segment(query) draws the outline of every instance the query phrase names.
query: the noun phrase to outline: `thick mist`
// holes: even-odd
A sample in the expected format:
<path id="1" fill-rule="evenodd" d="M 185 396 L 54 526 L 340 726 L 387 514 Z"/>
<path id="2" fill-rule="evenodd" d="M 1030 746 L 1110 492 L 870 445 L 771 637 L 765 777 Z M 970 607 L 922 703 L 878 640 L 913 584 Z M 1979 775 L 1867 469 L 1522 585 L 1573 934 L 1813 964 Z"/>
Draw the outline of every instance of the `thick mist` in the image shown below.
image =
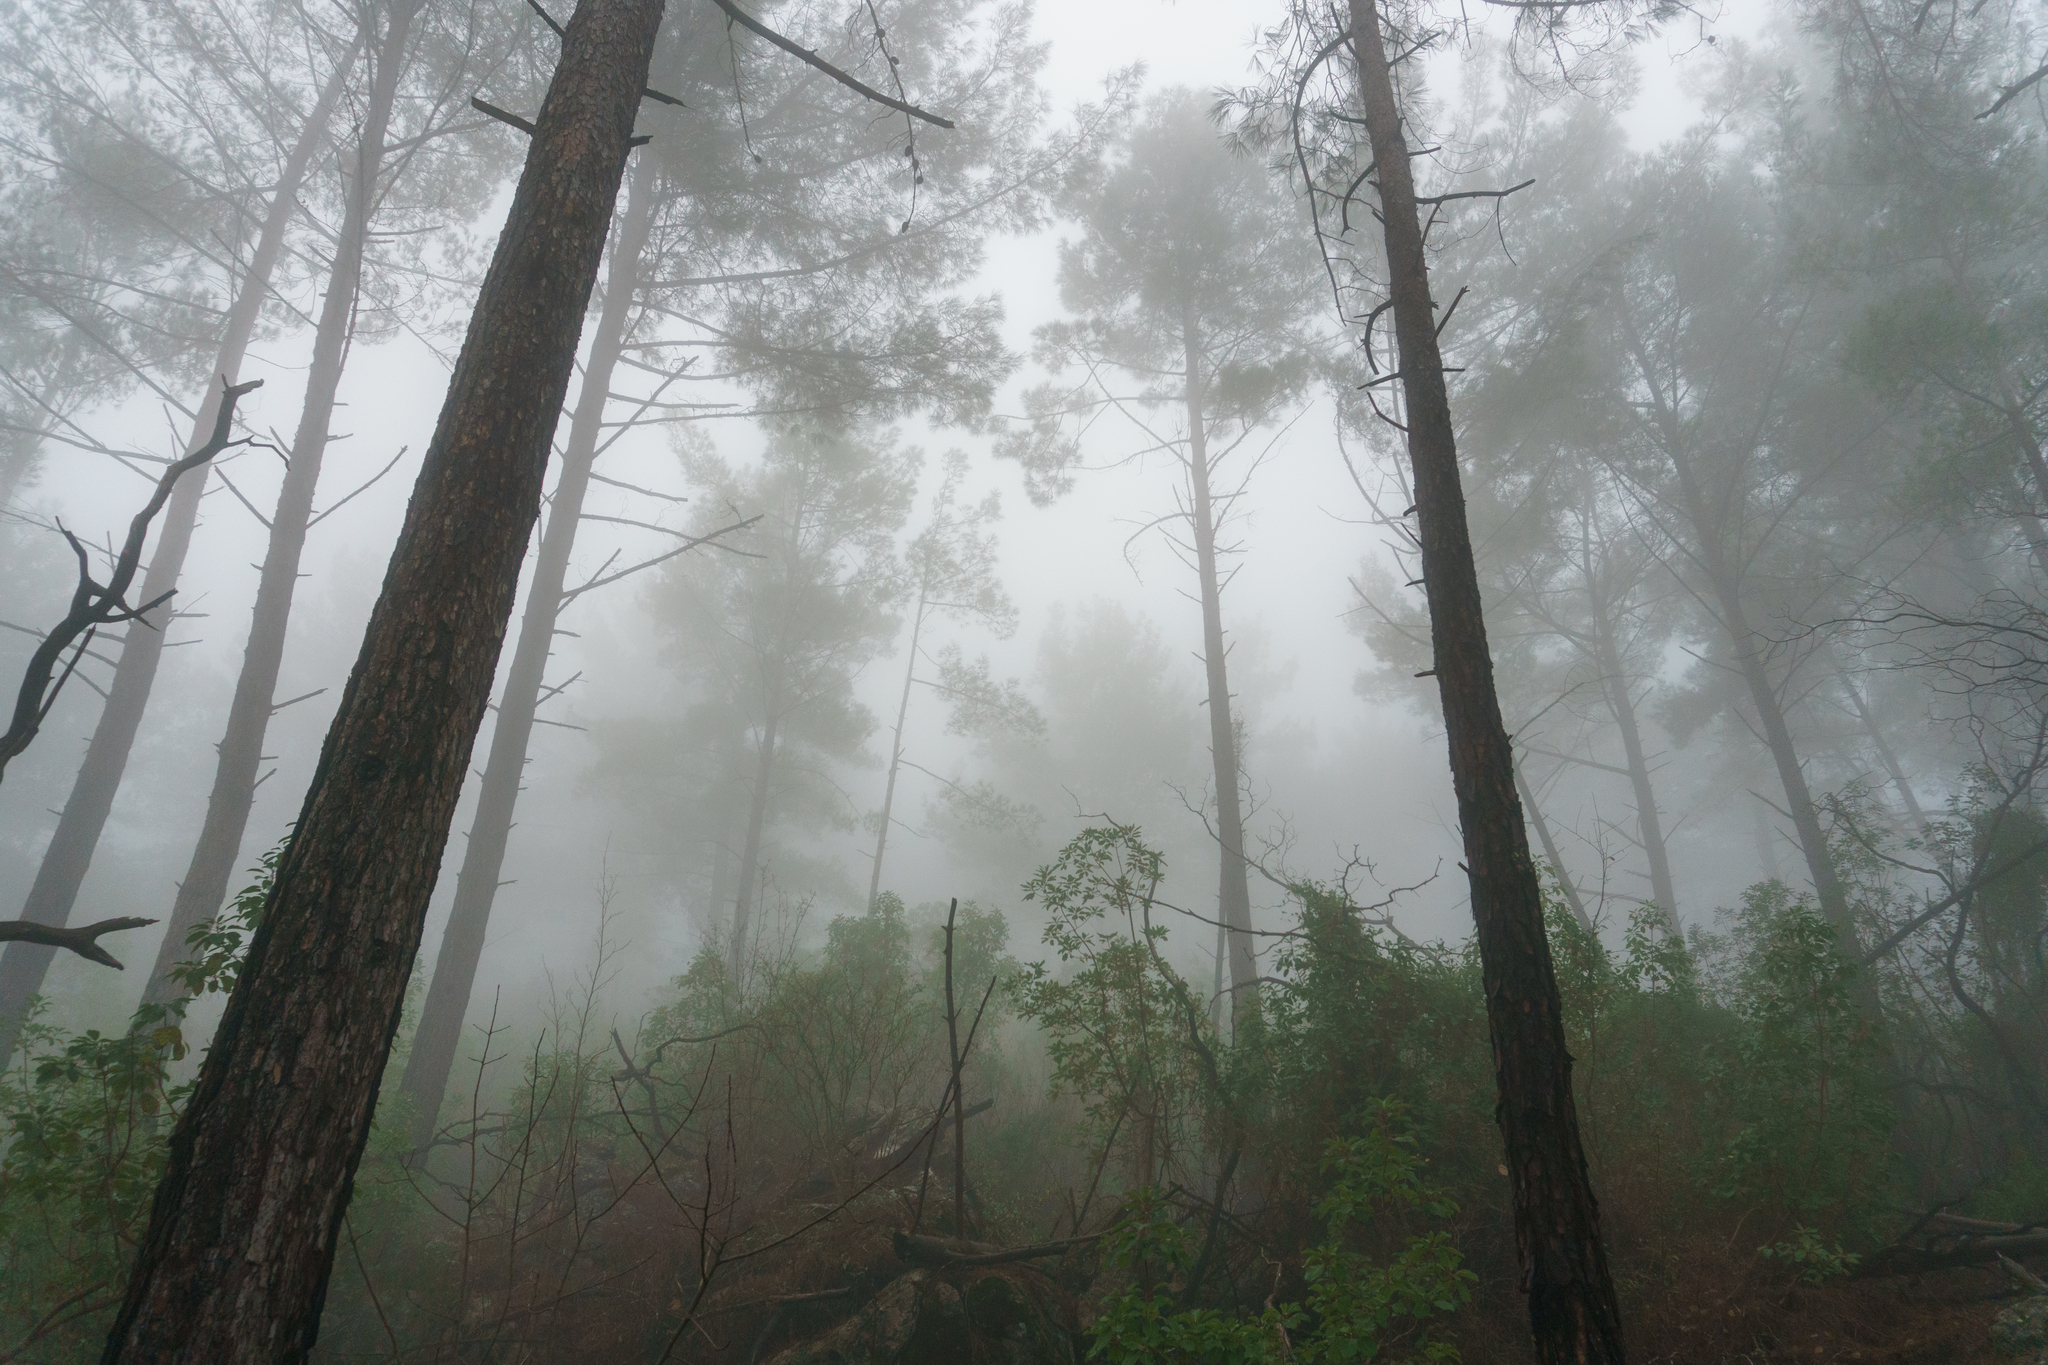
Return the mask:
<path id="1" fill-rule="evenodd" d="M 331 954 L 269 952 L 269 913 L 307 876 L 286 854 L 400 545 L 433 519 L 433 464 L 486 274 L 577 30 L 569 1 L 22 5 L 0 47 L 0 677 L 11 691 L 83 562 L 101 575 L 167 462 L 204 431 L 223 375 L 262 386 L 238 397 L 234 446 L 184 479 L 139 562 L 159 575 L 186 516 L 175 596 L 100 627 L 0 782 L 0 911 L 52 924 L 155 920 L 103 936 L 123 968 L 9 941 L 0 952 L 0 1358 L 83 1360 L 107 1333 L 147 1333 L 146 1276 L 130 1279 L 171 1133 L 227 1092 L 200 1070 L 258 980 L 344 983 L 410 961 L 388 1060 L 291 1086 L 355 1086 L 333 1105 L 337 1170 L 357 1181 L 307 1237 L 308 1287 L 279 1271 L 312 1357 L 795 1360 L 897 1321 L 903 1340 L 838 1359 L 1312 1359 L 1350 1343 L 1619 1361 L 1621 1336 L 1580 1324 L 1578 1355 L 1527 1284 L 1544 1177 L 1568 1168 L 1589 1193 L 1575 1261 L 1633 1353 L 1733 1360 L 1749 1327 L 1686 1339 L 1687 1294 L 1779 1339 L 1854 1359 L 1968 1316 L 1974 1360 L 2008 1281 L 1984 1266 L 2042 1250 L 2048 358 L 2039 6 L 1380 7 L 1413 187 L 1375 161 L 1370 58 L 1354 6 L 672 3 L 611 208 L 522 570 L 504 619 L 392 636 L 438 687 L 447 640 L 503 632 L 446 835 L 390 832 L 439 873 L 393 897 L 395 938 L 339 930 Z M 1509 782 L 1464 764 L 1438 528 L 1454 506 L 1483 613 L 1487 705 L 1511 746 Z M 1557 1088 L 1519 1148 L 1513 968 L 1539 986 Z M 1432 493 L 1410 366 L 1427 325 L 1440 346 L 1455 499 Z M 1501 855 L 1541 878 L 1512 934 L 1471 861 L 1502 801 Z M 1406 1254 L 1410 1308 L 1374 1311 L 1334 1291 Z M 387 831 L 414 831 L 409 809 L 333 833 L 371 849 L 349 881 L 391 864 Z M 1397 299 L 1400 203 L 1419 216 L 1427 276 Z M 1917 1309 L 1874 1308 L 1880 1271 L 1934 1271 Z"/>

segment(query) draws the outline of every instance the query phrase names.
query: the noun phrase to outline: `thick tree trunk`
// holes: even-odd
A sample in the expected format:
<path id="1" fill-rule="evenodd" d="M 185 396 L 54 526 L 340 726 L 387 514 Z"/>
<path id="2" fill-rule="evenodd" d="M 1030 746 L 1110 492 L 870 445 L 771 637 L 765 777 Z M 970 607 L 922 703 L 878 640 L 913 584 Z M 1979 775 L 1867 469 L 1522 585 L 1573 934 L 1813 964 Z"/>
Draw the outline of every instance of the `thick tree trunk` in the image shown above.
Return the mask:
<path id="1" fill-rule="evenodd" d="M 1374 0 L 1350 0 L 1351 36 L 1356 51 L 1364 116 L 1378 173 L 1392 303 L 1435 662 L 1466 857 L 1499 1098 L 1496 1113 L 1505 1142 L 1522 1276 L 1538 1358 L 1545 1365 L 1582 1362 L 1617 1365 L 1624 1359 L 1618 1307 L 1600 1236 L 1598 1213 L 1579 1136 L 1558 990 L 1544 926 L 1537 876 L 1526 841 L 1509 742 L 1499 711 L 1466 516 L 1412 173 Z"/>
<path id="2" fill-rule="evenodd" d="M 764 699 L 769 702 L 759 745 L 745 840 L 740 860 L 730 940 L 730 965 L 735 983 L 743 986 L 747 962 L 751 913 L 756 892 L 774 764 L 777 724 L 772 695 L 764 688 Z"/>
<path id="3" fill-rule="evenodd" d="M 871 872 L 871 884 L 868 904 L 871 912 L 879 897 L 883 863 L 893 811 L 893 799 L 903 751 L 903 735 L 913 688 L 921 630 L 927 606 L 928 589 L 921 589 L 913 618 L 913 628 L 909 643 L 905 679 L 893 734 L 891 755 Z"/>
<path id="4" fill-rule="evenodd" d="M 625 209 L 613 246 L 602 305 L 525 606 L 515 650 L 502 696 L 448 922 L 437 955 L 401 1087 L 413 1105 L 415 1146 L 424 1147 L 432 1138 L 455 1062 L 502 872 L 580 517 L 602 431 L 606 402 L 631 316 L 639 259 L 648 239 L 657 162 L 642 157 L 631 172 Z"/>
<path id="5" fill-rule="evenodd" d="M 359 294 L 370 215 L 377 193 L 386 135 L 411 24 L 420 0 L 402 0 L 388 8 L 386 33 L 375 45 L 371 86 L 328 283 L 316 329 L 301 416 L 272 521 L 241 672 L 231 703 L 204 822 L 142 998 L 146 1004 L 168 1004 L 182 990 L 169 972 L 184 957 L 187 932 L 220 911 L 239 857 L 252 805 L 305 542 Z"/>
<path id="6" fill-rule="evenodd" d="M 1227 672 L 1226 648 L 1222 629 L 1216 543 L 1216 513 L 1211 494 L 1205 418 L 1206 397 L 1202 375 L 1199 324 L 1191 315 L 1184 316 L 1185 394 L 1189 432 L 1188 466 L 1191 485 L 1193 536 L 1197 557 L 1220 857 L 1218 919 L 1227 929 L 1233 1020 L 1257 1010 L 1257 966 L 1250 914 L 1247 865 L 1244 856 L 1240 766 Z"/>
<path id="7" fill-rule="evenodd" d="M 103 1361 L 266 1365 L 304 1360 L 317 1331 L 324 1290 L 454 809 L 489 695 L 588 299 L 602 253 L 659 22 L 662 0 L 583 0 L 568 25 L 550 89 L 381 592 L 273 892 L 197 1084 L 169 1144 L 168 1162 Z"/>
<path id="8" fill-rule="evenodd" d="M 160 664 L 166 629 L 129 623 L 108 695 L 82 764 L 24 906 L 22 918 L 53 926 L 66 925 L 112 806 Z M 250 260 L 227 317 L 213 369 L 216 379 L 234 384 L 261 313 L 306 170 L 321 140 L 359 48 L 353 46 L 331 75 L 284 164 Z M 153 556 L 136 601 L 150 601 L 175 590 L 190 543 L 209 469 L 180 480 L 165 507 Z M 17 942 L 0 954 L 0 1067 L 11 1054 L 28 1002 L 41 988 L 55 949 Z M 222 383 L 211 383 L 193 427 L 194 448 L 212 431 L 222 393 Z"/>

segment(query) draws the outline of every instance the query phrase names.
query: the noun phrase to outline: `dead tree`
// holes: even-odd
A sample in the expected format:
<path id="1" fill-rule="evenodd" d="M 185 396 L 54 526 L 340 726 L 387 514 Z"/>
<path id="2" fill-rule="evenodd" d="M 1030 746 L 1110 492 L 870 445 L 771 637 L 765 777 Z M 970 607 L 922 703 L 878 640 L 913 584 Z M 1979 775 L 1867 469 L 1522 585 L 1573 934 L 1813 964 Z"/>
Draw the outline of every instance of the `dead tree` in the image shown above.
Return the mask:
<path id="1" fill-rule="evenodd" d="M 294 837 L 193 1095 L 170 1140 L 167 1165 L 103 1361 L 208 1361 L 217 1365 L 304 1360 L 312 1345 L 344 1215 L 464 774 L 489 695 L 527 543 L 539 509 L 542 477 L 623 172 L 663 8 L 662 0 L 583 0 L 566 26 L 559 63 L 533 127 L 530 149 L 355 667 L 326 740 Z"/>
<path id="2" fill-rule="evenodd" d="M 142 548 L 152 525 L 183 475 L 205 465 L 230 446 L 244 443 L 229 439 L 236 405 L 242 394 L 262 385 L 261 379 L 234 386 L 224 379 L 212 433 L 206 443 L 166 468 L 146 505 L 131 519 L 127 536 L 104 585 L 93 577 L 91 554 L 77 536 L 59 524 L 59 529 L 78 560 L 78 581 L 68 613 L 41 639 L 26 668 L 7 731 L 0 738 L 0 777 L 4 777 L 6 763 L 28 748 L 100 626 L 132 622 L 147 628 L 146 614 L 167 602 L 173 592 L 164 591 L 133 607 L 125 599 L 141 566 Z M 62 656 L 71 649 L 69 662 Z"/>
<path id="3" fill-rule="evenodd" d="M 380 195 L 389 128 L 419 0 L 399 0 L 384 7 L 384 33 L 364 32 L 372 74 L 366 107 L 344 190 L 342 215 L 309 363 L 306 392 L 269 532 L 244 658 L 231 701 L 205 817 L 144 994 L 144 1004 L 166 1004 L 183 992 L 172 975 L 192 928 L 216 914 L 226 898 L 253 805 L 268 723 L 276 710 L 275 695 L 303 550 L 314 517 L 313 504 L 359 300 L 374 205 Z M 375 25 L 376 10 L 365 11 L 365 30 Z"/>
<path id="4" fill-rule="evenodd" d="M 1444 716 L 1480 951 L 1498 1093 L 1496 1116 L 1504 1135 L 1522 1271 L 1538 1356 L 1547 1365 L 1581 1361 L 1617 1365 L 1624 1359 L 1619 1314 L 1578 1129 L 1559 995 L 1544 926 L 1541 895 L 1516 792 L 1512 752 L 1498 704 L 1465 508 L 1418 197 L 1375 0 L 1349 0 L 1350 33 L 1380 204 L 1408 450 L 1412 466 L 1423 577 L 1429 603 L 1434 666 Z"/>
<path id="5" fill-rule="evenodd" d="M 8 762 L 29 746 L 101 626 L 126 622 L 136 631 L 153 629 L 145 615 L 169 601 L 170 590 L 132 606 L 125 598 L 140 567 L 144 540 L 182 476 L 207 464 L 224 450 L 241 443 L 230 438 L 236 406 L 242 395 L 262 385 L 261 379 L 235 385 L 223 380 L 212 433 L 203 445 L 167 467 L 148 501 L 134 517 L 105 584 L 93 578 L 91 554 L 74 533 L 59 527 L 78 560 L 78 580 L 68 612 L 42 639 L 26 667 L 8 728 L 0 738 L 0 777 Z M 73 929 L 32 919 L 0 923 L 0 942 L 20 942 L 52 950 L 63 948 L 119 970 L 123 964 L 96 944 L 100 934 L 152 924 L 152 919 L 120 917 Z"/>
<path id="6" fill-rule="evenodd" d="M 118 790 L 151 692 L 164 646 L 164 631 L 131 629 L 123 643 L 106 702 L 23 908 L 23 919 L 58 928 L 68 921 Z M 299 209 L 299 193 L 358 54 L 354 46 L 339 60 L 303 124 L 271 191 L 263 223 L 223 325 L 213 371 L 232 383 L 248 350 L 284 251 L 286 230 Z M 176 587 L 196 524 L 205 477 L 181 480 L 166 504 L 158 537 L 140 589 L 144 600 L 160 597 Z M 0 954 L 0 1064 L 10 1054 L 29 998 L 39 991 L 53 953 L 37 939 Z M 192 438 L 195 443 L 219 423 L 217 399 L 201 406 Z"/>

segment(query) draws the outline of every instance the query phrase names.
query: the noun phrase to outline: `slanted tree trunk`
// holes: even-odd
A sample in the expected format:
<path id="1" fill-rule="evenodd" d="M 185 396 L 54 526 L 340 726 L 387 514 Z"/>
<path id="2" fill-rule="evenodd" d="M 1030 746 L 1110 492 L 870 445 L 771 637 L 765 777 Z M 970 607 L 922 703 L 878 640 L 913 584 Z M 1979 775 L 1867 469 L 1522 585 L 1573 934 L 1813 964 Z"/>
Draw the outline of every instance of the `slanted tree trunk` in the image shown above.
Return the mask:
<path id="1" fill-rule="evenodd" d="M 126 630 L 112 683 L 84 759 L 23 907 L 22 918 L 60 928 L 68 921 L 121 782 L 161 658 L 166 630 L 132 622 Z M 352 47 L 329 78 L 283 166 L 247 268 L 228 313 L 213 368 L 216 379 L 234 384 L 266 299 L 303 179 L 359 50 Z M 211 466 L 179 481 L 165 507 L 156 545 L 136 601 L 151 601 L 176 590 Z M 22 941 L 0 952 L 0 1067 L 11 1055 L 28 1002 L 41 988 L 55 949 Z M 215 382 L 195 419 L 191 445 L 196 447 L 214 427 L 223 386 Z"/>
<path id="2" fill-rule="evenodd" d="M 879 898 L 883 862 L 893 810 L 893 799 L 903 751 L 903 735 L 913 688 L 921 630 L 929 598 L 929 584 L 921 586 L 913 618 L 913 628 L 909 643 L 905 679 L 892 739 L 891 756 L 885 784 L 885 792 L 873 861 L 868 905 L 871 911 Z"/>
<path id="3" fill-rule="evenodd" d="M 494 676 L 590 291 L 599 265 L 662 10 L 662 0 L 582 0 L 568 24 L 554 76 L 376 606 L 277 880 L 191 1099 L 171 1137 L 166 1168 L 103 1361 L 248 1365 L 302 1361 L 312 1346 L 339 1233 L 449 828 Z"/>
<path id="4" fill-rule="evenodd" d="M 455 1061 L 502 871 L 562 601 L 571 554 L 602 431 L 606 402 L 631 316 L 639 259 L 649 237 L 656 166 L 654 158 L 641 158 L 631 173 L 624 213 L 615 239 L 599 316 L 504 690 L 452 905 L 401 1084 L 415 1111 L 414 1144 L 423 1148 L 432 1138 Z"/>
<path id="5" fill-rule="evenodd" d="M 204 821 L 142 999 L 147 1004 L 167 1004 L 182 991 L 170 971 L 184 956 L 187 933 L 221 909 L 240 853 L 253 801 L 305 542 L 359 294 L 370 215 L 377 196 L 386 135 L 409 34 L 421 0 L 400 0 L 388 7 L 385 34 L 375 45 L 371 88 L 345 198 L 329 280 L 316 330 L 302 411 L 270 529 L 243 665 L 233 697 Z"/>
<path id="6" fill-rule="evenodd" d="M 1514 767 L 1517 788 L 1527 819 L 1537 832 L 1541 846 L 1577 923 L 1589 934 L 1597 934 L 1597 929 L 1564 863 L 1540 804 L 1519 763 Z"/>
<path id="7" fill-rule="evenodd" d="M 1247 867 L 1243 849 L 1242 787 L 1221 617 L 1216 542 L 1216 512 L 1211 494 L 1199 325 L 1190 312 L 1184 316 L 1185 394 L 1189 432 L 1188 464 L 1192 496 L 1192 518 L 1203 623 L 1204 653 L 1220 854 L 1218 920 L 1226 927 L 1233 1019 L 1241 1019 L 1257 1009 L 1257 967 L 1250 914 Z"/>
<path id="8" fill-rule="evenodd" d="M 1498 705 L 1466 515 L 1412 171 L 1374 0 L 1348 0 L 1364 115 L 1378 175 L 1392 305 L 1434 654 L 1479 946 L 1498 1094 L 1497 1117 L 1505 1142 L 1522 1276 L 1538 1358 L 1546 1365 L 1580 1362 L 1619 1365 L 1623 1358 L 1621 1325 L 1578 1129 L 1558 990 L 1545 931 L 1540 893 L 1516 795 L 1513 759 Z"/>
<path id="9" fill-rule="evenodd" d="M 1837 680 L 1849 699 L 1882 764 L 1900 797 L 1903 806 L 1918 830 L 1926 831 L 1929 821 L 1905 772 L 1902 764 L 1862 691 L 1846 672 L 1837 672 Z"/>

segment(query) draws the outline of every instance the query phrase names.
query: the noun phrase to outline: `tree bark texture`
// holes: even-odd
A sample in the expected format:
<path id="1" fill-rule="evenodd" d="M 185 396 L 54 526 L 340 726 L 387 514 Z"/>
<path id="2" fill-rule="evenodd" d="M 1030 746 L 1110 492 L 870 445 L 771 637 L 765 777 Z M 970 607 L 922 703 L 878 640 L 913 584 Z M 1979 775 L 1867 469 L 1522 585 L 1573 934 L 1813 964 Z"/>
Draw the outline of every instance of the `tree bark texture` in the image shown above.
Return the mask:
<path id="1" fill-rule="evenodd" d="M 553 80 L 368 629 L 249 955 L 188 1104 L 170 1140 L 167 1166 L 103 1360 L 252 1365 L 303 1361 L 313 1343 L 339 1233 L 459 792 L 489 695 L 585 310 L 600 261 L 662 10 L 662 0 L 582 0 L 567 27 Z"/>
<path id="2" fill-rule="evenodd" d="M 67 923 L 109 815 L 161 661 L 165 630 L 134 622 L 127 629 L 108 694 L 84 758 L 24 906 L 22 918 L 59 928 Z M 212 372 L 221 383 L 234 384 L 257 325 L 284 242 L 285 230 L 297 210 L 297 193 L 353 66 L 359 45 L 337 64 L 284 163 L 248 264 L 227 316 Z M 151 561 L 136 601 L 149 601 L 175 590 L 196 523 L 210 467 L 180 480 L 165 508 Z M 40 991 L 55 949 L 17 942 L 0 954 L 0 1067 L 10 1058 L 29 1000 Z M 221 384 L 212 384 L 194 422 L 191 446 L 197 447 L 213 429 L 222 393 Z"/>
<path id="3" fill-rule="evenodd" d="M 1578 1129 L 1559 996 L 1543 921 L 1542 900 L 1515 790 L 1514 765 L 1496 694 L 1467 522 L 1412 171 L 1374 0 L 1350 0 L 1351 31 L 1372 155 L 1377 164 L 1392 306 L 1435 660 L 1481 959 L 1498 1093 L 1496 1114 L 1505 1142 L 1522 1276 L 1538 1358 L 1546 1365 L 1581 1362 L 1617 1365 L 1624 1359 L 1619 1314 Z"/>
<path id="4" fill-rule="evenodd" d="M 421 0 L 400 0 L 386 8 L 386 31 L 374 46 L 372 80 L 328 283 L 316 329 L 302 410 L 273 517 L 242 666 L 231 703 L 204 822 L 143 995 L 144 1004 L 167 1004 L 181 992 L 170 971 L 183 958 L 188 931 L 220 911 L 238 860 L 253 802 L 299 571 L 361 283 L 365 247 L 384 154 L 384 144 L 409 34 Z"/>
<path id="5" fill-rule="evenodd" d="M 1216 543 L 1216 513 L 1211 493 L 1199 324 L 1190 311 L 1184 316 L 1185 395 L 1189 436 L 1188 466 L 1191 486 L 1192 520 L 1203 623 L 1204 656 L 1220 852 L 1218 919 L 1226 926 L 1233 1020 L 1257 1009 L 1257 965 L 1251 928 L 1247 867 L 1244 855 L 1240 765 L 1227 672 L 1226 646 L 1222 629 Z"/>
<path id="6" fill-rule="evenodd" d="M 583 503 L 588 492 L 610 386 L 631 316 L 639 259 L 649 237 L 656 161 L 646 156 L 637 161 L 628 182 L 626 207 L 613 245 L 604 296 L 511 663 L 505 683 L 448 922 L 439 947 L 402 1084 L 415 1112 L 414 1143 L 421 1148 L 431 1141 L 456 1058 L 504 864 Z"/>

